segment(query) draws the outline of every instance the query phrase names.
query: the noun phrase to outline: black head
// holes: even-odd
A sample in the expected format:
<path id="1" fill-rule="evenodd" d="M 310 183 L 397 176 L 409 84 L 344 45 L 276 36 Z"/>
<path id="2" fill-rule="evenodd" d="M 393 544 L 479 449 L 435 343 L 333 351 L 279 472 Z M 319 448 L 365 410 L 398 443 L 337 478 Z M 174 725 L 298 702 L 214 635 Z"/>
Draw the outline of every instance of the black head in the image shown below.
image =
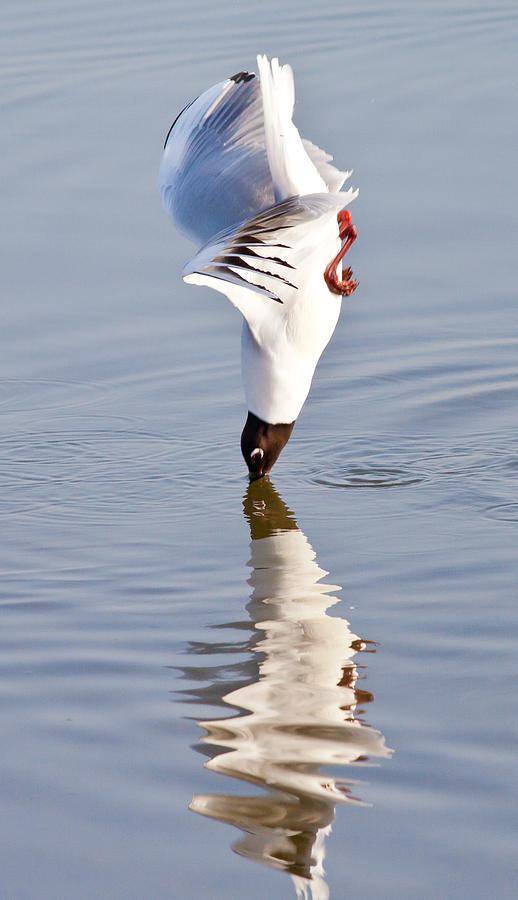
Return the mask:
<path id="1" fill-rule="evenodd" d="M 292 432 L 295 422 L 287 424 L 271 424 L 266 422 L 249 412 L 241 437 L 241 447 L 242 453 L 249 470 L 250 477 L 254 479 L 262 477 L 270 471 L 288 440 Z"/>

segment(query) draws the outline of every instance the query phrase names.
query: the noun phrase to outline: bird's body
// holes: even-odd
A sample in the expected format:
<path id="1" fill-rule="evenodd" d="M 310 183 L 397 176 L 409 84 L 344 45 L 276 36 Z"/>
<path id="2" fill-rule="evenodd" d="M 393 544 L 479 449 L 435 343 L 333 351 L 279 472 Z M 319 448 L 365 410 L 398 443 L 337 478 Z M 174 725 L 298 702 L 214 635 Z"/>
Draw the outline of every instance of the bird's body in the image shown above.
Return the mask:
<path id="1" fill-rule="evenodd" d="M 337 324 L 343 292 L 349 294 L 356 286 L 348 269 L 340 281 L 335 269 L 357 234 L 343 208 L 358 194 L 354 190 L 339 191 L 348 175 L 330 165 L 331 156 L 301 138 L 292 120 L 294 94 L 292 69 L 258 56 L 259 76 L 243 72 L 209 89 L 183 111 L 172 126 L 166 140 L 159 181 L 164 204 L 172 221 L 203 247 L 182 270 L 185 282 L 211 287 L 223 293 L 243 315 L 242 350 L 242 371 L 249 416 L 242 438 L 242 450 L 252 475 L 263 475 L 270 469 L 286 442 L 309 391 L 315 367 Z"/>

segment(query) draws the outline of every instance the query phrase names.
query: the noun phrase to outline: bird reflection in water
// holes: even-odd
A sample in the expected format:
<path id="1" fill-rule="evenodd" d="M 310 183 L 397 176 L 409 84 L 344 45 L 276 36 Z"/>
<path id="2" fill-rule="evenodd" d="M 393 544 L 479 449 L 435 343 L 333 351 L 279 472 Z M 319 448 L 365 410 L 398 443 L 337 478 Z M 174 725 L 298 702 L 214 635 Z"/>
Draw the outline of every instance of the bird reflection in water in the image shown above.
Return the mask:
<path id="1" fill-rule="evenodd" d="M 235 826 L 244 833 L 233 848 L 238 854 L 291 874 L 298 897 L 322 900 L 330 896 L 324 875 L 325 840 L 331 829 L 337 804 L 362 805 L 356 780 L 322 773 L 321 767 L 366 766 L 371 759 L 391 756 L 382 734 L 362 721 L 360 708 L 374 697 L 356 686 L 359 675 L 355 654 L 375 649 L 352 633 L 346 619 L 326 614 L 339 600 L 331 594 L 340 588 L 320 581 L 327 573 L 318 566 L 315 552 L 268 478 L 250 483 L 244 499 L 244 511 L 251 531 L 251 598 L 248 607 L 254 634 L 246 649 L 254 654 L 255 678 L 243 686 L 242 678 L 221 696 L 222 705 L 241 709 L 237 716 L 199 722 L 206 731 L 201 747 L 209 758 L 206 768 L 268 789 L 266 796 L 195 795 L 190 806 L 193 811 Z M 214 692 L 203 689 L 192 692 L 201 700 L 214 699 Z"/>

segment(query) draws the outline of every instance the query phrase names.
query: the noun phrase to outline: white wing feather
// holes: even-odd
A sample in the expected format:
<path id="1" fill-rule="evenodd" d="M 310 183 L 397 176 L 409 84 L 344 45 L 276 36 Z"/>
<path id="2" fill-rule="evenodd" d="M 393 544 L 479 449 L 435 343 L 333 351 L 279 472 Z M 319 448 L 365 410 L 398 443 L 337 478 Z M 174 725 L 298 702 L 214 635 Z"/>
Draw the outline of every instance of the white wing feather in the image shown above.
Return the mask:
<path id="1" fill-rule="evenodd" d="M 348 171 L 341 171 L 331 164 L 333 156 L 320 148 L 307 139 L 302 138 L 302 143 L 308 155 L 326 184 L 327 188 L 330 192 L 335 192 L 340 191 L 344 183 L 352 175 L 352 170 Z"/>
<path id="2" fill-rule="evenodd" d="M 339 245 L 335 214 L 354 199 L 358 191 L 351 190 L 339 193 L 322 193 L 292 197 L 262 211 L 258 215 L 216 235 L 185 265 L 182 274 L 187 283 L 209 286 L 225 295 L 241 312 L 253 333 L 257 335 L 265 319 L 276 322 L 295 305 L 307 278 L 307 270 L 316 267 L 321 278 L 329 254 L 330 242 L 335 241 L 337 249 Z M 322 260 L 314 260 L 322 254 Z"/>
<path id="3" fill-rule="evenodd" d="M 267 155 L 274 187 L 276 202 L 291 196 L 327 191 L 327 185 L 314 164 L 307 154 L 297 129 L 292 120 L 295 98 L 293 72 L 289 65 L 280 66 L 277 58 L 269 62 L 265 55 L 257 57 L 260 76 L 260 84 L 263 101 L 264 129 Z"/>

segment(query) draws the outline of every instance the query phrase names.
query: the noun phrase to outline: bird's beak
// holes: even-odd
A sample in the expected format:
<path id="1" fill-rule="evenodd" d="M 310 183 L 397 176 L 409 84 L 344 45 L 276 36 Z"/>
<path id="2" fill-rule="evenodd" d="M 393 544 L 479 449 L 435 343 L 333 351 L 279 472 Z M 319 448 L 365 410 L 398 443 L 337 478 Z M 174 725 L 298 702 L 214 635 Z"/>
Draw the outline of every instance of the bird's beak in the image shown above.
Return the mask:
<path id="1" fill-rule="evenodd" d="M 262 448 L 255 448 L 250 456 L 253 469 L 249 467 L 249 475 L 251 480 L 258 479 L 264 475 L 264 467 L 262 463 L 264 458 L 264 452 Z"/>

